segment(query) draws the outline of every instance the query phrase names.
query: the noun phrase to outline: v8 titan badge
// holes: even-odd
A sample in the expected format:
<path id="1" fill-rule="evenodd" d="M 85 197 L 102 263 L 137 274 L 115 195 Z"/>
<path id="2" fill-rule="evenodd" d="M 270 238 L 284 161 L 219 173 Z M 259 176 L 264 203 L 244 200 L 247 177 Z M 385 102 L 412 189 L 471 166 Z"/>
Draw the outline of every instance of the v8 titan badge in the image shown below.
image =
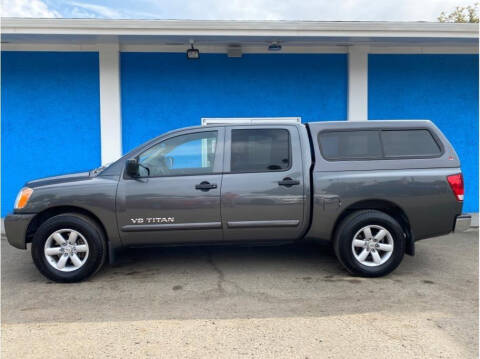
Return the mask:
<path id="1" fill-rule="evenodd" d="M 131 220 L 133 224 L 155 224 L 170 223 L 174 223 L 175 221 L 174 217 L 149 217 L 145 218 L 133 218 L 129 219 Z"/>

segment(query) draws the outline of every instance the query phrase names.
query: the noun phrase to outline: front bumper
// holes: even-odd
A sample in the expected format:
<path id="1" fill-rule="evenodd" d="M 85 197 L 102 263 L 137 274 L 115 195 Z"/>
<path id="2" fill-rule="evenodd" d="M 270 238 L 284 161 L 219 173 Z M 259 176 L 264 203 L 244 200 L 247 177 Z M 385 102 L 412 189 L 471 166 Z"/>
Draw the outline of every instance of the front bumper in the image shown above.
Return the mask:
<path id="1" fill-rule="evenodd" d="M 463 214 L 459 216 L 458 216 L 455 221 L 454 232 L 457 233 L 459 232 L 463 232 L 469 229 L 471 225 L 471 215 L 467 215 Z"/>
<path id="2" fill-rule="evenodd" d="M 11 246 L 21 249 L 26 249 L 26 239 L 27 229 L 29 224 L 35 215 L 36 214 L 10 214 L 5 217 L 4 223 L 5 227 L 5 232 L 8 241 Z"/>

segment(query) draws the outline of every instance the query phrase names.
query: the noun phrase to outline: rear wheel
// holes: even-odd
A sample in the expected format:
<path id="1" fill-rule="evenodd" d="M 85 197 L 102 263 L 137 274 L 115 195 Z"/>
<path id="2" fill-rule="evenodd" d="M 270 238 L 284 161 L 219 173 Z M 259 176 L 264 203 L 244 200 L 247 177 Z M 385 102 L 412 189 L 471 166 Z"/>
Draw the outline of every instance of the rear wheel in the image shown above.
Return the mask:
<path id="1" fill-rule="evenodd" d="M 37 230 L 32 241 L 32 257 L 36 266 L 43 275 L 52 280 L 58 282 L 75 282 L 83 280 L 93 274 L 103 265 L 106 255 L 106 243 L 102 231 L 95 222 L 86 216 L 74 213 L 68 213 L 55 216 L 44 222 Z"/>
<path id="2" fill-rule="evenodd" d="M 334 241 L 334 248 L 338 259 L 347 270 L 353 274 L 369 277 L 376 277 L 388 274 L 394 270 L 401 262 L 403 258 L 405 250 L 405 237 L 401 226 L 394 218 L 382 212 L 375 210 L 361 210 L 353 213 L 347 216 L 340 224 L 335 234 Z"/>

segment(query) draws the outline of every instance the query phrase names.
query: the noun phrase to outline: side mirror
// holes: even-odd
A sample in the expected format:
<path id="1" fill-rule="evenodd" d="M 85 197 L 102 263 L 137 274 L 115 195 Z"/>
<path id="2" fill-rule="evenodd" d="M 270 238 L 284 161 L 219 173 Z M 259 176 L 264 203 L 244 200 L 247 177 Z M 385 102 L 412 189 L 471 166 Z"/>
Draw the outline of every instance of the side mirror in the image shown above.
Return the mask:
<path id="1" fill-rule="evenodd" d="M 126 173 L 131 177 L 138 177 L 139 175 L 139 164 L 137 160 L 138 159 L 128 159 L 126 163 Z"/>

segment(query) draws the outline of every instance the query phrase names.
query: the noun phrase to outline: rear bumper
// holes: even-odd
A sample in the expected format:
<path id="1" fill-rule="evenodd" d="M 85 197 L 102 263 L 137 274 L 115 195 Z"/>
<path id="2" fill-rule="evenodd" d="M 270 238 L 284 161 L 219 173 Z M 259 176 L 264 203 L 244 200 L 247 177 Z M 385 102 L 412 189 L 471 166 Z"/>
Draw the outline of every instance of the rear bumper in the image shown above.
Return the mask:
<path id="1" fill-rule="evenodd" d="M 4 223 L 5 227 L 5 232 L 8 241 L 11 246 L 21 249 L 26 249 L 26 237 L 28 225 L 35 215 L 36 214 L 10 214 L 5 217 Z"/>
<path id="2" fill-rule="evenodd" d="M 471 215 L 461 214 L 463 215 L 458 216 L 455 221 L 454 232 L 456 232 L 454 233 L 463 232 L 470 228 L 472 219 Z"/>

